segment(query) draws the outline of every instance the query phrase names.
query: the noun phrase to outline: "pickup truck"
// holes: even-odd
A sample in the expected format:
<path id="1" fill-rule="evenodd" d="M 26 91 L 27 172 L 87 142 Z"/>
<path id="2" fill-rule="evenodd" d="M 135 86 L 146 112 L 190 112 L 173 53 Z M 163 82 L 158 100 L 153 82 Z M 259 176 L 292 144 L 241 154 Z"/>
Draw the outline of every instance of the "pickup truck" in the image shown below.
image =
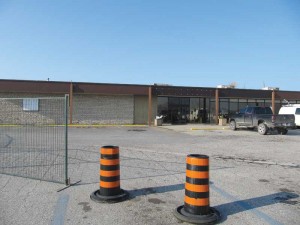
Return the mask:
<path id="1" fill-rule="evenodd" d="M 296 129 L 295 116 L 286 114 L 280 115 L 274 115 L 270 107 L 260 107 L 247 107 L 241 110 L 237 114 L 230 117 L 229 120 L 230 129 L 233 130 L 244 127 L 249 129 L 253 129 L 257 128 L 259 134 L 264 135 L 270 130 L 277 130 L 279 134 L 283 134 L 284 135 L 288 133 L 288 129 Z"/>

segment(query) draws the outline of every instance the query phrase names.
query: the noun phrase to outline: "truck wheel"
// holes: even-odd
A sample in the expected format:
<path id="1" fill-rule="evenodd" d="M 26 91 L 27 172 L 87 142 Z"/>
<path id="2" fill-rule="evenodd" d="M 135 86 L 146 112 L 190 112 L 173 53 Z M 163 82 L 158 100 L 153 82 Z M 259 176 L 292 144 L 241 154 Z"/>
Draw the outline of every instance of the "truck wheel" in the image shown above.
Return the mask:
<path id="1" fill-rule="evenodd" d="M 286 135 L 288 132 L 288 130 L 283 128 L 284 129 L 278 129 L 278 133 L 282 135 Z"/>
<path id="2" fill-rule="evenodd" d="M 233 119 L 231 122 L 230 120 L 230 129 L 232 130 L 236 130 L 237 128 L 236 127 L 236 123 Z"/>
<path id="3" fill-rule="evenodd" d="M 264 123 L 260 123 L 258 126 L 258 133 L 262 135 L 266 135 L 268 130 L 268 128 Z"/>

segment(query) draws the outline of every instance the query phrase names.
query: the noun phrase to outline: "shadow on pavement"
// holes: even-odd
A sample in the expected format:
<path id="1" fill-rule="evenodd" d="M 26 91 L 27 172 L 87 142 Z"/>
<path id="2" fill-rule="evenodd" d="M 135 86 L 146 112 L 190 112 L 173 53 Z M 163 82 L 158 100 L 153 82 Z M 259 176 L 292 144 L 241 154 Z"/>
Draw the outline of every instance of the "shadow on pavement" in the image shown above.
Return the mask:
<path id="1" fill-rule="evenodd" d="M 130 196 L 129 198 L 132 199 L 139 196 L 151 194 L 158 193 L 164 193 L 168 192 L 181 190 L 185 188 L 185 184 L 173 184 L 175 185 L 170 185 L 155 187 L 144 188 L 132 190 L 128 191 Z"/>
<path id="2" fill-rule="evenodd" d="M 265 214 L 260 211 L 254 209 L 266 206 L 279 203 L 294 205 L 299 203 L 295 199 L 294 201 L 290 199 L 298 198 L 300 196 L 296 194 L 289 192 L 280 192 L 278 193 L 272 194 L 264 196 L 248 199 L 235 201 L 228 203 L 216 206 L 214 206 L 221 214 L 222 217 L 220 222 L 226 221 L 228 216 L 250 210 L 254 210 L 254 213 L 259 217 L 265 220 L 265 221 L 269 221 L 273 220 L 272 218 Z"/>

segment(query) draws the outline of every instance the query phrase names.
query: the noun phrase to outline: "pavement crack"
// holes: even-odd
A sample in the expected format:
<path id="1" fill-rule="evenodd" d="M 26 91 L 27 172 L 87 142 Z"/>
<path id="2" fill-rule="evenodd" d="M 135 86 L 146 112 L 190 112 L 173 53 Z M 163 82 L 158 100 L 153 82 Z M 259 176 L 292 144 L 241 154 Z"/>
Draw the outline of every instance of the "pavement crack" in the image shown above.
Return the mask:
<path id="1" fill-rule="evenodd" d="M 36 183 L 32 189 L 28 191 L 26 195 L 25 194 L 25 198 L 22 200 L 26 202 L 29 197 L 30 197 L 33 192 L 34 194 L 36 190 L 38 185 L 40 184 L 37 182 Z"/>
<path id="2" fill-rule="evenodd" d="M 300 168 L 300 165 L 293 163 L 280 163 L 272 161 L 270 161 L 263 159 L 254 159 L 241 157 L 227 156 L 213 156 L 213 158 L 219 160 L 217 159 L 224 160 L 231 160 L 239 162 L 245 162 L 251 164 L 269 165 L 275 165 L 284 167 L 289 168 Z"/>
<path id="3" fill-rule="evenodd" d="M 2 192 L 9 183 L 11 179 L 10 177 L 9 177 L 5 184 L 3 184 L 5 185 L 1 187 L 1 190 Z"/>

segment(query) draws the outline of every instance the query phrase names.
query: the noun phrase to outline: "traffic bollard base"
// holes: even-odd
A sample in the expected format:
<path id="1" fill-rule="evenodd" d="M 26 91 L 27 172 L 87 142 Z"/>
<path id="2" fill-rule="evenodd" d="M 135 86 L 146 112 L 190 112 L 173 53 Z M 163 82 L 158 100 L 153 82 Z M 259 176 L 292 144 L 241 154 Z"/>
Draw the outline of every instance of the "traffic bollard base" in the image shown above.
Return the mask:
<path id="1" fill-rule="evenodd" d="M 208 209 L 210 210 L 209 214 L 205 215 L 197 215 L 186 212 L 183 205 L 181 206 L 180 206 L 174 210 L 174 216 L 178 219 L 185 222 L 196 224 L 215 224 L 220 218 L 220 213 L 215 209 L 211 207 Z"/>
<path id="2" fill-rule="evenodd" d="M 120 194 L 111 196 L 104 196 L 100 194 L 100 190 L 97 190 L 90 195 L 90 198 L 94 201 L 100 203 L 115 203 L 120 202 L 125 200 L 129 197 L 129 193 L 126 191 L 122 189 L 120 190 Z"/>

